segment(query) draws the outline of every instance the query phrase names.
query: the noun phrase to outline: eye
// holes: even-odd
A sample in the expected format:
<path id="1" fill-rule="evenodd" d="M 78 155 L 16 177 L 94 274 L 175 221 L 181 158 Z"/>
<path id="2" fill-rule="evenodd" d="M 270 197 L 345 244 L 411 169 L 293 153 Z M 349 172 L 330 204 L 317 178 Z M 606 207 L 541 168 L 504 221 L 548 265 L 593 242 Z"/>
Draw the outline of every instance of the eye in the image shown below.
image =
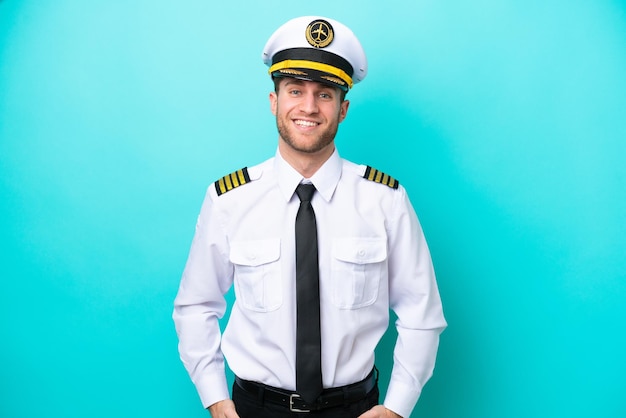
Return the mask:
<path id="1" fill-rule="evenodd" d="M 296 96 L 301 94 L 301 91 L 298 89 L 294 89 L 296 88 L 289 90 L 289 94 L 293 96 Z"/>
<path id="2" fill-rule="evenodd" d="M 332 99 L 333 95 L 327 92 L 321 92 L 319 95 L 320 98 L 325 99 Z"/>

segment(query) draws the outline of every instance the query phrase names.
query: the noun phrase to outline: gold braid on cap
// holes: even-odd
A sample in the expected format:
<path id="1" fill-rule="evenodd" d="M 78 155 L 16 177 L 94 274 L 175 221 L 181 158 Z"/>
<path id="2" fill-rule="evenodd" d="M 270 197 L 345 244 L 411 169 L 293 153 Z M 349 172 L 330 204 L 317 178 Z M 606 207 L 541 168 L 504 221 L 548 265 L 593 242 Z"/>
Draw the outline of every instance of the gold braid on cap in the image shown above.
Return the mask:
<path id="1" fill-rule="evenodd" d="M 274 64 L 270 67 L 269 72 L 270 76 L 273 72 L 286 69 L 303 68 L 325 72 L 335 76 L 347 83 L 349 88 L 352 88 L 353 84 L 352 76 L 350 76 L 344 71 L 338 68 L 327 64 L 306 60 L 285 60 Z"/>

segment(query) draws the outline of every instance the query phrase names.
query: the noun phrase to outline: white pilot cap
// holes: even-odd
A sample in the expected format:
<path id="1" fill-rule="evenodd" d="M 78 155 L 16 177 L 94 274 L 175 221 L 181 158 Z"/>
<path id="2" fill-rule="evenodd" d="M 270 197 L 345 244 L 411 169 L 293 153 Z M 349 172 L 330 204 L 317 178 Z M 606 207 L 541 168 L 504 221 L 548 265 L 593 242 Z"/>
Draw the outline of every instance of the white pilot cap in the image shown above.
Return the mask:
<path id="1" fill-rule="evenodd" d="M 262 56 L 263 62 L 269 67 L 269 72 L 272 77 L 291 77 L 314 81 L 337 87 L 347 92 L 355 84 L 363 80 L 367 74 L 367 60 L 363 49 L 359 41 L 350 29 L 336 20 L 317 16 L 304 16 L 290 20 L 277 29 L 268 40 L 263 50 Z"/>

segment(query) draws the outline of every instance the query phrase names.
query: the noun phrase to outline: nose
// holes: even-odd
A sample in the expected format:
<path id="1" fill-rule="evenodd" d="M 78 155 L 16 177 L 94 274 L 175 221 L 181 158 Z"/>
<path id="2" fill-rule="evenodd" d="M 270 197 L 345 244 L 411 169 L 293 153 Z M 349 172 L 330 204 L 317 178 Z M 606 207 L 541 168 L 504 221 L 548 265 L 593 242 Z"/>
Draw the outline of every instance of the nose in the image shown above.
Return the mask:
<path id="1" fill-rule="evenodd" d="M 300 103 L 300 110 L 308 114 L 313 114 L 318 112 L 318 107 L 317 98 L 316 94 L 310 93 L 312 92 L 308 92 L 302 95 L 302 99 Z"/>

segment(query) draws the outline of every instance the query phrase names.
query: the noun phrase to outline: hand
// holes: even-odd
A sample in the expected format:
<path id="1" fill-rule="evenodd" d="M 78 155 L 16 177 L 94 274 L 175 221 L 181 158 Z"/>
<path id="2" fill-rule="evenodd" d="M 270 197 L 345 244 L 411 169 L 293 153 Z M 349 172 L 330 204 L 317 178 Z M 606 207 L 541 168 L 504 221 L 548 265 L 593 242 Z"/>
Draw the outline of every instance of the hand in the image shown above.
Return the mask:
<path id="1" fill-rule="evenodd" d="M 390 410 L 381 405 L 377 405 L 371 409 L 358 417 L 361 418 L 402 418 L 401 416 Z"/>
<path id="2" fill-rule="evenodd" d="M 212 418 L 239 418 L 239 415 L 236 413 L 235 406 L 232 400 L 229 399 L 217 402 L 207 408 L 210 413 Z"/>

